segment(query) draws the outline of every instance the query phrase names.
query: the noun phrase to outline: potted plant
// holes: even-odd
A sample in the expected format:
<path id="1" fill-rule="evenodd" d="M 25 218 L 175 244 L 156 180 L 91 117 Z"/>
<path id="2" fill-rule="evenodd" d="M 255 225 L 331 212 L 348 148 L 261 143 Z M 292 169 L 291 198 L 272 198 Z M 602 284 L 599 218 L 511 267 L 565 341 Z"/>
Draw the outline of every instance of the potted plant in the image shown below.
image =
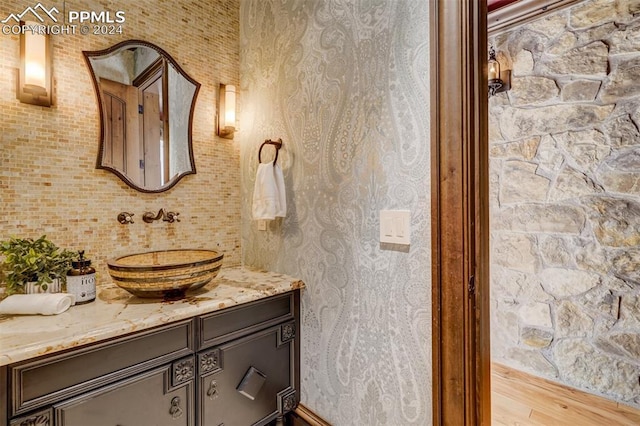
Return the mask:
<path id="1" fill-rule="evenodd" d="M 60 249 L 43 235 L 36 240 L 29 238 L 24 239 L 12 238 L 6 241 L 0 242 L 0 253 L 5 256 L 3 267 L 7 288 L 7 294 L 24 293 L 28 283 L 33 283 L 35 291 L 26 291 L 30 292 L 47 291 L 57 279 L 60 284 L 66 284 L 66 274 L 71 265 L 71 261 L 77 257 L 75 252 L 64 249 Z"/>

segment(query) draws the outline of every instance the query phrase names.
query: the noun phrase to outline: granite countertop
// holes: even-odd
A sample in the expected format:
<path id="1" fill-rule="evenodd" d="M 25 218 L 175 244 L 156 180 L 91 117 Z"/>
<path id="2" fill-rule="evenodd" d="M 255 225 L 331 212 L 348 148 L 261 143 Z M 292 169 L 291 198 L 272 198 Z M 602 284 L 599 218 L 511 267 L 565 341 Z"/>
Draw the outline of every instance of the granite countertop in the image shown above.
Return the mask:
<path id="1" fill-rule="evenodd" d="M 302 281 L 286 275 L 239 267 L 222 268 L 218 276 L 203 288 L 188 294 L 186 298 L 175 301 L 158 301 L 158 299 L 144 299 L 133 296 L 113 284 L 98 287 L 96 300 L 90 303 L 74 306 L 60 315 L 48 316 L 18 316 L 0 315 L 0 366 L 60 351 L 146 329 L 279 294 L 305 287 Z"/>

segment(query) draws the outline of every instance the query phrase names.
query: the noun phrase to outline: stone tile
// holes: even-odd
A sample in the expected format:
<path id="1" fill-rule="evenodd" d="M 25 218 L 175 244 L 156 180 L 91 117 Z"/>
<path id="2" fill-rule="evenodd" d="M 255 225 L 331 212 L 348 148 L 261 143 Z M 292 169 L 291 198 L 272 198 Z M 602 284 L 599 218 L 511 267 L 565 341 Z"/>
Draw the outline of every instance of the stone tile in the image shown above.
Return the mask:
<path id="1" fill-rule="evenodd" d="M 607 45 L 600 41 L 596 41 L 587 45 L 569 50 L 556 58 L 550 59 L 541 64 L 540 69 L 543 74 L 577 75 L 584 76 L 598 76 L 603 77 L 607 75 L 608 65 L 608 49 Z"/>
<path id="2" fill-rule="evenodd" d="M 567 243 L 564 238 L 551 235 L 546 235 L 539 238 L 539 250 L 545 266 L 552 266 L 561 267 L 571 263 L 572 256 L 569 251 Z"/>
<path id="3" fill-rule="evenodd" d="M 563 85 L 561 92 L 561 98 L 563 102 L 590 102 L 594 101 L 600 89 L 602 82 L 598 80 L 575 80 Z"/>
<path id="4" fill-rule="evenodd" d="M 636 284 L 640 286 L 640 249 L 637 247 L 631 247 L 617 252 L 617 254 L 612 255 L 612 268 L 615 275 L 623 279 L 632 281 Z"/>
<path id="5" fill-rule="evenodd" d="M 552 327 L 551 312 L 549 304 L 538 302 L 529 302 L 520 306 L 519 315 L 521 324 L 537 327 L 550 328 Z"/>
<path id="6" fill-rule="evenodd" d="M 508 159 L 531 160 L 535 157 L 540 141 L 540 137 L 532 137 L 519 141 L 496 144 L 491 147 L 490 154 L 490 158 L 501 158 Z"/>
<path id="7" fill-rule="evenodd" d="M 640 312 L 640 295 L 632 293 L 621 295 L 620 318 L 618 325 L 621 329 L 628 329 L 637 330 L 640 326 L 640 315 L 637 314 Z"/>
<path id="8" fill-rule="evenodd" d="M 595 125 L 606 119 L 613 109 L 613 105 L 598 106 L 594 105 L 570 104 L 572 105 L 559 105 L 547 106 L 534 109 L 506 108 L 500 119 L 500 126 L 502 134 L 507 140 L 516 140 L 533 136 L 565 132 L 572 129 L 577 129 Z"/>
<path id="9" fill-rule="evenodd" d="M 611 153 L 611 149 L 607 142 L 603 133 L 594 129 L 579 131 L 572 131 L 555 134 L 553 137 L 569 156 L 567 158 L 568 163 L 573 165 L 577 169 L 588 172 L 593 172 L 606 157 Z"/>
<path id="10" fill-rule="evenodd" d="M 558 377 L 558 370 L 539 350 L 535 350 L 520 348 L 511 348 L 507 353 L 507 359 L 504 363 L 524 370 L 534 372 L 545 377 Z"/>
<path id="11" fill-rule="evenodd" d="M 540 348 L 544 348 L 549 346 L 553 340 L 553 333 L 550 331 L 532 327 L 523 327 L 520 334 L 520 339 L 523 344 L 527 346 L 540 349 Z"/>
<path id="12" fill-rule="evenodd" d="M 577 37 L 572 31 L 567 31 L 553 41 L 547 46 L 546 53 L 549 53 L 553 55 L 560 55 L 575 47 L 577 41 Z"/>
<path id="13" fill-rule="evenodd" d="M 615 247 L 636 247 L 640 245 L 640 203 L 629 200 L 602 196 L 598 197 L 592 197 L 587 204 L 590 208 L 588 217 L 592 227 L 595 236 L 600 244 L 604 246 Z"/>
<path id="14" fill-rule="evenodd" d="M 517 54 L 514 59 L 513 64 L 513 68 L 512 72 L 515 77 L 531 74 L 534 68 L 534 61 L 532 53 L 525 49 L 521 49 Z"/>
<path id="15" fill-rule="evenodd" d="M 613 69 L 609 76 L 608 82 L 603 85 L 600 96 L 603 101 L 609 103 L 632 97 L 637 97 L 640 93 L 640 87 L 636 84 L 640 77 L 640 57 L 633 56 L 629 58 L 625 57 L 616 62 L 613 66 Z"/>
<path id="16" fill-rule="evenodd" d="M 559 90 L 555 80 L 546 77 L 528 76 L 513 77 L 511 81 L 511 88 L 508 93 L 511 100 L 512 105 L 517 106 L 543 104 L 555 99 L 559 95 Z"/>
<path id="17" fill-rule="evenodd" d="M 588 177 L 583 173 L 576 170 L 570 167 L 565 167 L 557 177 L 549 193 L 549 200 L 558 202 L 559 201 L 575 199 L 585 196 L 592 195 L 598 192 L 602 192 L 602 188 L 598 186 Z"/>
<path id="18" fill-rule="evenodd" d="M 640 368 L 600 352 L 582 339 L 563 339 L 556 344 L 553 353 L 554 361 L 561 372 L 561 377 L 573 385 L 583 388 L 595 390 L 609 395 L 614 398 L 622 400 L 629 400 L 640 394 L 640 385 L 638 381 L 640 374 Z"/>
<path id="19" fill-rule="evenodd" d="M 589 28 L 607 23 L 614 19 L 618 21 L 627 21 L 632 18 L 637 8 L 636 4 L 636 0 L 620 0 L 612 3 L 610 0 L 595 0 L 591 1 L 585 1 L 570 9 L 569 25 L 574 29 Z"/>
<path id="20" fill-rule="evenodd" d="M 560 299 L 575 296 L 583 293 L 595 287 L 601 283 L 601 277 L 596 274 L 584 271 L 580 271 L 561 268 L 547 268 L 540 272 L 540 277 L 543 289 L 555 297 Z"/>
<path id="21" fill-rule="evenodd" d="M 594 326 L 594 322 L 592 318 L 582 310 L 580 306 L 570 301 L 561 301 L 555 309 L 556 314 L 555 323 L 556 326 L 555 331 L 557 338 L 568 337 L 583 337 L 591 335 Z"/>
<path id="22" fill-rule="evenodd" d="M 546 200 L 548 190 L 550 186 L 550 179 L 535 174 L 537 167 L 535 164 L 515 160 L 504 162 L 502 169 L 500 199 L 500 204 L 531 201 L 542 201 Z"/>
<path id="23" fill-rule="evenodd" d="M 609 336 L 609 341 L 620 348 L 630 357 L 637 360 L 640 360 L 640 335 L 636 333 L 617 333 Z"/>
<path id="24" fill-rule="evenodd" d="M 606 123 L 604 127 L 606 135 L 613 147 L 619 147 L 633 145 L 640 145 L 640 133 L 636 125 L 628 114 L 613 118 Z"/>
<path id="25" fill-rule="evenodd" d="M 506 230 L 526 232 L 540 232 L 570 234 L 580 234 L 584 226 L 586 218 L 585 214 L 582 208 L 568 205 L 540 204 L 527 203 L 501 209 L 492 222 L 492 226 L 498 230 Z"/>
<path id="26" fill-rule="evenodd" d="M 532 238 L 522 234 L 501 234 L 493 238 L 492 243 L 492 256 L 493 262 L 507 268 L 513 269 L 526 272 L 533 272 L 537 269 L 538 260 L 534 253 L 534 242 Z"/>

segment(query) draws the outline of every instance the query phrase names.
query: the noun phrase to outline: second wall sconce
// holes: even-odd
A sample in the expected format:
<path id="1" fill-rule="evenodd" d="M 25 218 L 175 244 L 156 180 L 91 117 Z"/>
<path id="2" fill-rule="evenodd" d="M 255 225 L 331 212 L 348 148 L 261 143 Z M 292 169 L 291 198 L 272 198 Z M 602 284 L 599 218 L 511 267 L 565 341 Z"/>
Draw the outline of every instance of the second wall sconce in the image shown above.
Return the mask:
<path id="1" fill-rule="evenodd" d="M 218 129 L 217 133 L 220 137 L 233 140 L 236 129 L 236 86 L 220 84 L 219 94 L 218 117 Z"/>
<path id="2" fill-rule="evenodd" d="M 49 35 L 45 33 L 40 33 L 36 30 L 42 26 L 36 22 L 21 22 L 21 25 L 24 29 L 20 36 L 20 67 L 17 82 L 16 96 L 21 102 L 36 105 L 49 107 L 52 103 L 52 53 Z M 33 32 L 27 28 L 34 28 Z"/>
<path id="3" fill-rule="evenodd" d="M 489 97 L 493 96 L 500 92 L 507 91 L 510 87 L 510 70 L 501 71 L 500 64 L 496 58 L 496 53 L 494 48 L 492 45 L 489 50 L 488 67 L 488 75 Z"/>

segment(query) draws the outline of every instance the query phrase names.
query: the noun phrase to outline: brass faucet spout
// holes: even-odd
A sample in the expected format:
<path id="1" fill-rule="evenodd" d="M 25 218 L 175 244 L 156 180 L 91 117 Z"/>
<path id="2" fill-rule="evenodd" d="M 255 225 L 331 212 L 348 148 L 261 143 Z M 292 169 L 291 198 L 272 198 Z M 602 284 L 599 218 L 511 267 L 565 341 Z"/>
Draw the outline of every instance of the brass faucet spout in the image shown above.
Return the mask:
<path id="1" fill-rule="evenodd" d="M 145 212 L 143 215 L 143 221 L 147 223 L 151 223 L 161 218 L 165 219 L 164 218 L 166 214 L 164 209 L 162 208 L 158 211 L 157 215 L 154 216 L 153 212 Z"/>
<path id="2" fill-rule="evenodd" d="M 153 212 L 148 211 L 144 213 L 142 217 L 144 222 L 151 223 L 157 220 L 162 219 L 163 221 L 171 223 L 176 222 L 180 222 L 179 216 L 179 212 L 166 211 L 162 207 L 155 216 Z"/>

